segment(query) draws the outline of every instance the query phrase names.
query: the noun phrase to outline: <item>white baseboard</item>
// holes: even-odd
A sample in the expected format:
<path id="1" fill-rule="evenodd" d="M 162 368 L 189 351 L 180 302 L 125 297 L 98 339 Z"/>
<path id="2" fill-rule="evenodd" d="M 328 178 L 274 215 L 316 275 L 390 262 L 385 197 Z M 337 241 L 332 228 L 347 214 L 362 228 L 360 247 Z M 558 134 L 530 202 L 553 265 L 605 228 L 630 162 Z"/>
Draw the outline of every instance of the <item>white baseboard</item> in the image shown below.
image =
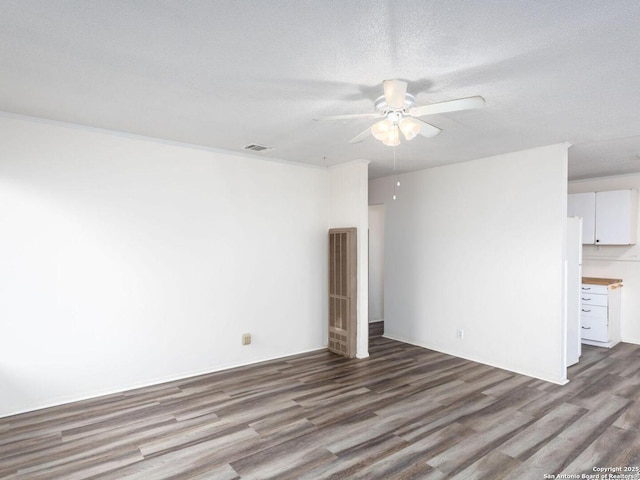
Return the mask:
<path id="1" fill-rule="evenodd" d="M 519 374 L 556 384 L 563 385 L 569 383 L 569 379 L 552 379 L 529 372 L 511 369 L 482 360 L 454 353 L 437 348 L 436 347 L 400 337 L 390 335 L 384 332 L 383 337 L 435 351 L 456 357 L 497 368 Z"/>
<path id="2" fill-rule="evenodd" d="M 186 379 L 199 376 L 257 364 L 277 360 L 283 360 L 297 355 L 325 350 L 327 346 L 299 351 L 281 356 L 273 356 L 258 360 L 242 363 L 228 364 L 210 368 L 150 379 L 116 388 L 102 390 L 55 398 L 37 405 L 23 409 L 7 412 L 0 413 L 0 418 L 31 412 L 85 400 L 121 393 L 136 389 L 158 385 L 173 381 Z"/>

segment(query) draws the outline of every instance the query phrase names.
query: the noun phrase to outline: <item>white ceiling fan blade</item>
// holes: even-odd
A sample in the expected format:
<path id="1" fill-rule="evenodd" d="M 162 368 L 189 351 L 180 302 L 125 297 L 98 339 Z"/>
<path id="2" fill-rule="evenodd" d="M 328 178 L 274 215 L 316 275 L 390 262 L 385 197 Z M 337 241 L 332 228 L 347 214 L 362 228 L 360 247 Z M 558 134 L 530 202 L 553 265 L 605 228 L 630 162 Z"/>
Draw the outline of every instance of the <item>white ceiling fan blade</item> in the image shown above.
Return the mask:
<path id="1" fill-rule="evenodd" d="M 369 136 L 371 135 L 371 128 L 369 127 L 361 133 L 349 141 L 350 144 L 360 143 L 361 142 Z"/>
<path id="2" fill-rule="evenodd" d="M 470 97 L 464 98 L 427 105 L 411 108 L 409 112 L 411 116 L 418 117 L 427 115 L 451 112 L 472 109 L 481 108 L 485 103 L 484 97 L 479 96 Z"/>
<path id="3" fill-rule="evenodd" d="M 429 138 L 433 137 L 439 134 L 442 130 L 435 126 L 425 122 L 417 119 L 412 119 L 415 121 L 420 123 L 421 127 L 420 131 L 418 133 L 423 136 Z"/>
<path id="4" fill-rule="evenodd" d="M 403 108 L 407 89 L 407 83 L 403 81 L 397 80 L 384 80 L 383 85 L 385 101 L 388 106 L 392 108 Z"/>
<path id="5" fill-rule="evenodd" d="M 376 112 L 374 113 L 353 114 L 341 115 L 325 116 L 314 118 L 315 121 L 334 120 L 340 120 L 363 119 L 369 119 L 378 118 L 382 116 L 380 113 Z"/>

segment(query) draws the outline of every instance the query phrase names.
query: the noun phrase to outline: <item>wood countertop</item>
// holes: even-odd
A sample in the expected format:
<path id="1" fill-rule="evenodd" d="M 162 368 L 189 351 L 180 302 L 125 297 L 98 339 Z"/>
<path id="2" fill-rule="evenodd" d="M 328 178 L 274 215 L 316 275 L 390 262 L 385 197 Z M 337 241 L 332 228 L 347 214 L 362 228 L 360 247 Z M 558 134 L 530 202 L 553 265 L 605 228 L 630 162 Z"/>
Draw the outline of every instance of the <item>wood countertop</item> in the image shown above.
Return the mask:
<path id="1" fill-rule="evenodd" d="M 621 284 L 623 280 L 621 279 L 604 278 L 588 277 L 582 277 L 582 283 L 587 284 L 604 285 L 608 286 L 617 284 Z"/>

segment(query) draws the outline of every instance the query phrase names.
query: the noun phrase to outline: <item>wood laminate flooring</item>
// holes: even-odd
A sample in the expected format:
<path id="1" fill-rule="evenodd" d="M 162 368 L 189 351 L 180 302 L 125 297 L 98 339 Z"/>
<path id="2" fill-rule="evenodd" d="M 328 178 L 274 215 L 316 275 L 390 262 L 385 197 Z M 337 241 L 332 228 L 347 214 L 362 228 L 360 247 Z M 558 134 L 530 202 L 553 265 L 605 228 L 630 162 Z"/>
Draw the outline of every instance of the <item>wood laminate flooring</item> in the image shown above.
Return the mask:
<path id="1" fill-rule="evenodd" d="M 206 375 L 0 419 L 0 479 L 250 479 L 263 478 L 410 479 L 543 479 L 545 475 L 593 473 L 593 467 L 640 467 L 640 345 L 620 344 L 611 350 L 584 346 L 581 362 L 570 369 L 570 384 L 559 386 L 495 368 L 379 337 L 371 340 L 369 360 L 349 360 L 321 351 Z"/>
<path id="2" fill-rule="evenodd" d="M 375 322 L 370 322 L 368 326 L 369 328 L 369 338 L 379 337 L 383 335 L 384 333 L 384 321 L 377 321 Z"/>

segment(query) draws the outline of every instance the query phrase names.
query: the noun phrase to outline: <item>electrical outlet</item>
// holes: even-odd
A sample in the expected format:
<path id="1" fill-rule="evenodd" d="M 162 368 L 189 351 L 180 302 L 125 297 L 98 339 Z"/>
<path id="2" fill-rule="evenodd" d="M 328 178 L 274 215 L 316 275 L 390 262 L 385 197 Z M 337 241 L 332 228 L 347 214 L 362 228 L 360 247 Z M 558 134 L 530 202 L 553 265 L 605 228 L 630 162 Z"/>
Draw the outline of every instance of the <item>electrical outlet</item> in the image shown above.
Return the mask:
<path id="1" fill-rule="evenodd" d="M 463 339 L 464 337 L 464 330 L 460 329 L 457 329 L 456 332 L 456 337 L 459 339 Z"/>
<path id="2" fill-rule="evenodd" d="M 251 344 L 251 335 L 250 333 L 246 333 L 242 335 L 242 345 L 247 345 Z"/>

